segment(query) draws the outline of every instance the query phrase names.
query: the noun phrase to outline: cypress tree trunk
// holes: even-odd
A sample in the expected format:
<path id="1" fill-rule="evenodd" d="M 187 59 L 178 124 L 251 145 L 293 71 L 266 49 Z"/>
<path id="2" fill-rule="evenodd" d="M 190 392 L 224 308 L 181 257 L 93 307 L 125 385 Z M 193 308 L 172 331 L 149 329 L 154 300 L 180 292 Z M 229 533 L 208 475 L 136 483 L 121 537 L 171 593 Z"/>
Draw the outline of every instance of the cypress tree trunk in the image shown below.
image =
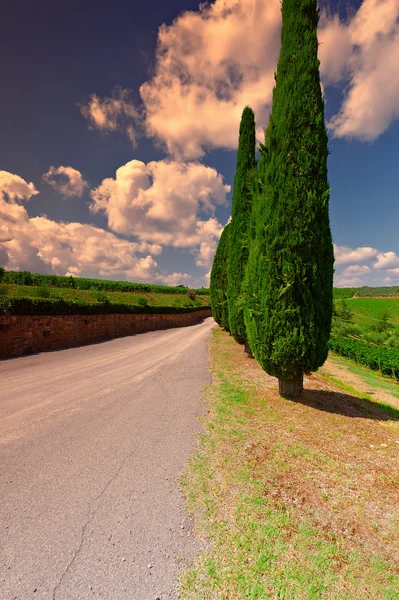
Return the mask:
<path id="1" fill-rule="evenodd" d="M 327 135 L 324 120 L 324 106 L 320 86 L 317 33 L 318 15 L 316 0 L 283 0 L 281 47 L 273 94 L 273 105 L 262 151 L 264 168 L 263 183 L 253 211 L 256 215 L 254 238 L 251 245 L 247 269 L 245 319 L 249 343 L 263 369 L 279 379 L 283 393 L 293 397 L 301 393 L 303 374 L 313 372 L 323 364 L 327 356 L 332 313 L 333 251 L 328 212 L 329 190 L 327 175 Z"/>
<path id="2" fill-rule="evenodd" d="M 246 355 L 250 358 L 254 358 L 254 356 L 247 340 L 245 340 L 244 343 L 244 351 Z"/>
<path id="3" fill-rule="evenodd" d="M 291 379 L 279 379 L 279 392 L 281 396 L 288 398 L 296 398 L 301 396 L 303 392 L 303 376 L 301 373 L 297 378 Z"/>
<path id="4" fill-rule="evenodd" d="M 255 122 L 253 110 L 247 106 L 243 111 L 240 126 L 235 178 L 232 205 L 232 217 L 230 233 L 231 241 L 229 251 L 227 267 L 228 273 L 228 288 L 227 292 L 230 330 L 235 339 L 238 343 L 245 344 L 247 339 L 244 315 L 243 281 L 249 254 L 249 242 L 248 238 L 252 201 L 252 182 L 256 165 L 255 156 L 256 139 L 255 134 Z"/>

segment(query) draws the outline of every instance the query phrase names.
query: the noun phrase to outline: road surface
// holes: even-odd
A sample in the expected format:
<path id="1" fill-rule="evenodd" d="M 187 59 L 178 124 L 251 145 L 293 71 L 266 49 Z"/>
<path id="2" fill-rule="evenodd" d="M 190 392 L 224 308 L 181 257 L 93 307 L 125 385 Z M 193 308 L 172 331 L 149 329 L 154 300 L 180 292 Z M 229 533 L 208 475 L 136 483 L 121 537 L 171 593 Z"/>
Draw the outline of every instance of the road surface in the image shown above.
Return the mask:
<path id="1" fill-rule="evenodd" d="M 202 387 L 210 382 L 206 341 L 215 321 L 207 319 L 199 325 L 131 336 L 88 346 L 0 361 L 0 600 L 71 600 L 95 598 L 115 600 L 147 600 L 177 598 L 174 579 L 179 569 L 200 550 L 192 535 L 190 521 L 177 481 L 195 443 L 195 433 L 200 430 L 197 418 L 203 411 Z"/>

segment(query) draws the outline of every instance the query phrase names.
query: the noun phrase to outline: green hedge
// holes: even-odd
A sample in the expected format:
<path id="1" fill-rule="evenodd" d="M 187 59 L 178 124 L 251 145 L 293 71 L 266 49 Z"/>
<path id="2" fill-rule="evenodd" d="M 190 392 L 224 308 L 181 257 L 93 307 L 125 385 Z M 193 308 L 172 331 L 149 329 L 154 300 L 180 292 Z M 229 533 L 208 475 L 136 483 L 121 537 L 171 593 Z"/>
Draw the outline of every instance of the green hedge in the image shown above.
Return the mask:
<path id="1" fill-rule="evenodd" d="M 354 360 L 374 370 L 379 371 L 384 375 L 399 379 L 399 350 L 382 345 L 378 346 L 359 340 L 344 337 L 340 337 L 332 335 L 329 342 L 330 349 L 338 354 Z"/>
<path id="2" fill-rule="evenodd" d="M 147 292 L 177 294 L 183 294 L 189 291 L 185 286 L 171 286 L 120 281 L 101 280 L 88 278 L 82 278 L 69 276 L 47 275 L 32 273 L 29 271 L 10 271 L 0 268 L 0 283 L 34 286 L 45 286 L 63 288 L 71 288 L 81 290 L 93 290 L 109 292 Z M 209 294 L 209 289 L 199 289 L 195 292 L 200 295 L 205 295 Z"/>
<path id="3" fill-rule="evenodd" d="M 0 297 L 0 314 L 25 315 L 86 315 L 109 314 L 178 314 L 194 312 L 198 310 L 210 310 L 210 306 L 190 307 L 145 306 L 137 305 L 128 305 L 120 303 L 108 303 L 70 302 L 60 299 L 18 298 Z"/>

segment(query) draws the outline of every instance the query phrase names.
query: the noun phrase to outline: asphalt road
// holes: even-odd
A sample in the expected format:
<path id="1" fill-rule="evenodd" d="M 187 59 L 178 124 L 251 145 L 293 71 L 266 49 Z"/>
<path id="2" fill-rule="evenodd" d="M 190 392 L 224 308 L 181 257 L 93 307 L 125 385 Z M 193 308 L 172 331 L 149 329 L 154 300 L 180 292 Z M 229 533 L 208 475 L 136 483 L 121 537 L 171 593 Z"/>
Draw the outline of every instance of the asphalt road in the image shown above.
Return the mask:
<path id="1" fill-rule="evenodd" d="M 71 600 L 95 598 L 115 600 L 147 600 L 177 598 L 174 578 L 185 561 L 192 559 L 199 550 L 177 481 L 195 444 L 195 434 L 200 428 L 197 418 L 203 411 L 202 387 L 210 382 L 206 341 L 215 321 L 208 319 L 199 325 L 132 336 L 89 346 L 0 361 L 0 600 Z"/>

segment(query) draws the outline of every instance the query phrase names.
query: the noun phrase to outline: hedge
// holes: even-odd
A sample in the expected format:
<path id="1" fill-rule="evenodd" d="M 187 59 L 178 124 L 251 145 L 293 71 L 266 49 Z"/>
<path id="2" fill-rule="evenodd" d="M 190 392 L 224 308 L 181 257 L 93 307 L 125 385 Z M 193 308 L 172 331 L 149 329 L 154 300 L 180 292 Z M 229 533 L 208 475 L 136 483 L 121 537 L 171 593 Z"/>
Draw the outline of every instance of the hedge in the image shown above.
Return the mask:
<path id="1" fill-rule="evenodd" d="M 399 350 L 381 345 L 381 346 L 370 344 L 361 340 L 331 335 L 329 343 L 330 349 L 338 354 L 354 360 L 368 367 L 373 370 L 380 371 L 382 374 L 392 378 L 399 379 Z"/>
<path id="2" fill-rule="evenodd" d="M 45 315 L 49 316 L 62 315 L 87 315 L 110 314 L 178 314 L 194 312 L 198 310 L 210 310 L 211 306 L 188 307 L 145 306 L 106 302 L 102 303 L 76 302 L 69 302 L 59 299 L 21 298 L 0 297 L 0 314 L 25 315 Z"/>
<path id="3" fill-rule="evenodd" d="M 71 288 L 81 290 L 93 290 L 110 292 L 114 291 L 121 292 L 147 292 L 177 294 L 183 294 L 189 290 L 184 285 L 174 287 L 163 285 L 117 281 L 104 280 L 66 276 L 36 274 L 29 271 L 10 271 L 0 268 L 0 283 L 34 286 L 44 286 L 63 288 Z M 195 292 L 200 295 L 205 295 L 209 294 L 209 289 L 199 289 Z"/>

